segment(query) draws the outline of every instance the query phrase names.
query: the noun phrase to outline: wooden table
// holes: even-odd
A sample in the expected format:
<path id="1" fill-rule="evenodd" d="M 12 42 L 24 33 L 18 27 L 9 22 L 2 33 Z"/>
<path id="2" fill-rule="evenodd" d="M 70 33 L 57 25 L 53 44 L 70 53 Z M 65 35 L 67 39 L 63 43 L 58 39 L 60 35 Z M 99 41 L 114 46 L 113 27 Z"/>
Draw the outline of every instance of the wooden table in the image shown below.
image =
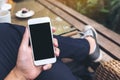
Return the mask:
<path id="1" fill-rule="evenodd" d="M 69 32 L 71 29 L 72 31 L 72 29 L 69 24 L 53 13 L 43 6 L 38 3 L 37 1 L 33 0 L 22 0 L 21 2 L 13 3 L 12 6 L 11 13 L 12 17 L 11 15 L 12 21 L 13 24 L 17 24 L 21 25 L 28 26 L 27 23 L 28 19 L 33 18 L 35 18 L 47 16 L 51 18 L 51 20 L 52 26 L 56 27 L 57 31 L 56 30 L 55 34 L 60 34 L 65 32 Z M 22 9 L 20 8 L 26 8 L 30 10 L 33 10 L 35 13 L 32 17 L 28 18 L 23 18 L 25 19 L 21 18 L 17 18 L 15 15 L 16 12 L 20 10 Z"/>

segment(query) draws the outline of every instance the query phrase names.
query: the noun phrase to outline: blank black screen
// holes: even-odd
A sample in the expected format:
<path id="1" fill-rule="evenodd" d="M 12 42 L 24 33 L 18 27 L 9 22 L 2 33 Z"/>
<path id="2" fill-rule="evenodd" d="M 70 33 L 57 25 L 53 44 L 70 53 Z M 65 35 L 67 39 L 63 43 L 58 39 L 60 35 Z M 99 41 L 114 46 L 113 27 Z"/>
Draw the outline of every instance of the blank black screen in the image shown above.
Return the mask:
<path id="1" fill-rule="evenodd" d="M 30 25 L 29 24 L 30 30 L 31 35 L 30 33 L 32 40 L 31 38 L 33 50 L 34 55 L 34 59 L 36 60 L 40 60 L 54 57 L 54 51 L 53 46 L 51 33 L 50 28 L 50 24 L 48 23 L 42 23 L 38 24 Z"/>

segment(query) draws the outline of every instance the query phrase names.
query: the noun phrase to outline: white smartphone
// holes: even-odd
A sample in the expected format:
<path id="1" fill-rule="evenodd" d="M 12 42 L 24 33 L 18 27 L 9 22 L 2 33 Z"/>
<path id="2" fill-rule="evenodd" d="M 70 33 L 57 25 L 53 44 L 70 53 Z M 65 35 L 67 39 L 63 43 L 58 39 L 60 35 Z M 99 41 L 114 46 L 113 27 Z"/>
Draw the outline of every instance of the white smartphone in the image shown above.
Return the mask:
<path id="1" fill-rule="evenodd" d="M 48 17 L 40 17 L 42 18 L 37 18 L 29 19 L 28 22 L 29 29 L 30 35 L 30 41 L 33 52 L 34 63 L 36 66 L 41 65 L 49 64 L 50 63 L 54 63 L 56 62 L 56 58 L 54 54 L 53 38 L 52 30 L 51 29 L 51 25 L 50 18 Z"/>

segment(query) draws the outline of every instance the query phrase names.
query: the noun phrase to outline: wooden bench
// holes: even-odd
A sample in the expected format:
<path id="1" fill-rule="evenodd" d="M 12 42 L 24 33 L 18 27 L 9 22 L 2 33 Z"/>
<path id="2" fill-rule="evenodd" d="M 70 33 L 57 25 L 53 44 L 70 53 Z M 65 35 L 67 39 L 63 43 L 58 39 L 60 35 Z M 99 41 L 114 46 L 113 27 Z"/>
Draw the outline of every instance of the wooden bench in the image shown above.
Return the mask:
<path id="1" fill-rule="evenodd" d="M 76 28 L 76 29 L 80 31 L 83 30 L 84 26 L 86 25 L 90 25 L 92 26 L 97 30 L 98 34 L 98 42 L 100 46 L 101 50 L 101 51 L 103 54 L 107 54 L 113 58 L 119 60 L 120 60 L 120 35 L 108 29 L 102 25 L 91 19 L 83 15 L 68 7 L 61 3 L 56 0 L 35 0 L 37 1 L 44 6 L 54 13 L 59 16 L 67 22 L 72 26 Z M 78 33 L 78 31 L 74 31 L 66 34 L 63 35 L 66 36 L 71 36 Z M 103 59 L 106 60 L 106 58 Z M 108 56 L 107 57 L 108 59 Z"/>

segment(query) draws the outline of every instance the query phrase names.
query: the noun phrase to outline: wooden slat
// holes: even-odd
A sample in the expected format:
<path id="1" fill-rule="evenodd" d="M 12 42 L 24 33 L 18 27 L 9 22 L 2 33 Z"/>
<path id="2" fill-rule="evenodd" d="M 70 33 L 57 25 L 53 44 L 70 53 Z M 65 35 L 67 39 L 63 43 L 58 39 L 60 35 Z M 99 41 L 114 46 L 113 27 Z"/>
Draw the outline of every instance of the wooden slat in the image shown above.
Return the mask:
<path id="1" fill-rule="evenodd" d="M 48 1 L 52 4 L 58 7 L 68 13 L 73 16 L 77 19 L 83 22 L 92 26 L 101 33 L 106 36 L 120 46 L 120 35 L 115 33 L 115 32 L 112 31 L 108 29 L 102 25 L 93 20 L 92 20 L 87 17 L 83 15 L 68 7 L 61 3 L 56 0 L 46 0 Z"/>
<path id="2" fill-rule="evenodd" d="M 85 24 L 82 23 L 71 16 L 66 13 L 60 9 L 49 3 L 45 1 L 47 0 L 37 0 L 37 1 L 49 9 L 56 14 L 61 17 L 66 21 L 80 30 L 82 30 L 84 28 Z M 119 55 L 120 49 L 120 47 L 114 44 L 114 43 L 107 39 L 102 36 L 103 35 L 98 34 L 99 39 L 98 40 L 99 43 L 101 47 L 102 47 L 113 56 L 118 59 L 120 59 L 120 53 Z M 114 47 L 117 49 L 113 50 L 113 48 Z M 111 46 L 108 46 L 109 45 Z"/>
<path id="3" fill-rule="evenodd" d="M 75 26 L 79 29 L 81 29 L 79 30 L 83 29 L 85 25 L 76 20 L 77 19 L 71 18 L 73 17 L 64 12 L 60 9 L 51 4 L 47 2 L 45 1 L 47 0 L 36 0 L 40 3 L 53 12 L 57 15 L 59 16 L 69 23 L 70 25 Z"/>
<path id="4" fill-rule="evenodd" d="M 113 58 L 116 58 L 116 59 L 118 58 L 118 60 L 120 60 L 120 46 L 116 45 L 112 42 L 100 35 L 98 35 L 98 42 L 102 48 L 103 47 L 108 53 L 107 54 L 111 55 Z M 113 54 L 114 56 L 112 56 Z M 114 57 L 114 56 L 116 56 Z"/>
<path id="5" fill-rule="evenodd" d="M 69 36 L 70 37 L 74 35 L 78 34 L 78 31 L 72 31 L 74 32 L 70 32 L 62 35 L 63 36 Z"/>

